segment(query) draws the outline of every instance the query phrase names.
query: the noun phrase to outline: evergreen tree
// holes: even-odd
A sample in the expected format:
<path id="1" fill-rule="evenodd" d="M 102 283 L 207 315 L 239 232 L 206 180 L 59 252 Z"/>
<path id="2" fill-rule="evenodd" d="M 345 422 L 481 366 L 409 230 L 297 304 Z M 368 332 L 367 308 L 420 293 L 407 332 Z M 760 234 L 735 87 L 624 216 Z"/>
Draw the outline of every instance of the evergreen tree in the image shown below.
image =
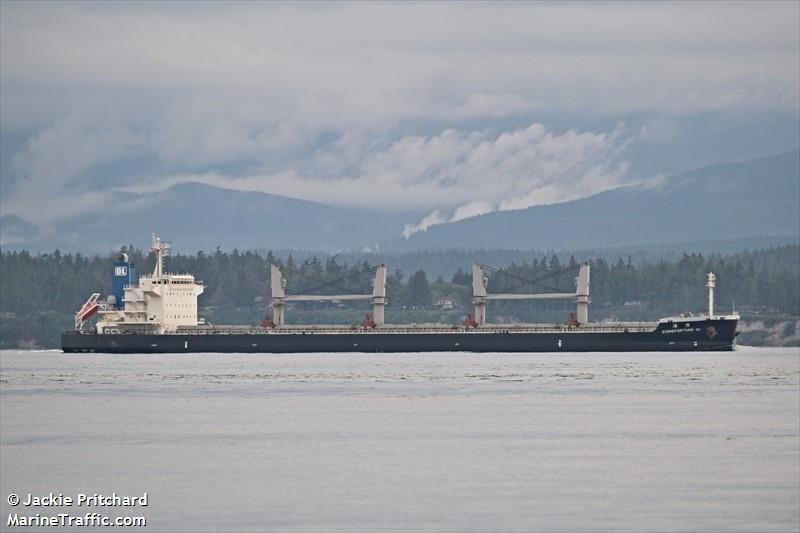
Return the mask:
<path id="1" fill-rule="evenodd" d="M 452 276 L 451 282 L 454 284 L 466 286 L 472 284 L 472 276 L 460 268 Z"/>
<path id="2" fill-rule="evenodd" d="M 420 270 L 413 274 L 409 280 L 407 292 L 408 294 L 407 304 L 413 307 L 424 308 L 430 306 L 432 296 L 429 282 L 424 271 Z"/>

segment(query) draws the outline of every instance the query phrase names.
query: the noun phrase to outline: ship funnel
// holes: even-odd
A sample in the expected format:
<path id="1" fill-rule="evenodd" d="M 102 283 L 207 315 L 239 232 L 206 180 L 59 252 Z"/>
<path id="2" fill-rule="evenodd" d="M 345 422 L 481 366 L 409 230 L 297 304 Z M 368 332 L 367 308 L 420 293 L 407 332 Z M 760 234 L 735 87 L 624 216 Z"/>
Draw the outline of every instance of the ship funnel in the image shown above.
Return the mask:
<path id="1" fill-rule="evenodd" d="M 124 292 L 126 286 L 136 285 L 137 281 L 136 272 L 134 263 L 130 262 L 127 254 L 123 253 L 118 260 L 113 264 L 112 277 L 112 290 L 111 294 L 114 298 L 113 304 L 108 300 L 109 306 L 119 310 L 124 309 Z"/>

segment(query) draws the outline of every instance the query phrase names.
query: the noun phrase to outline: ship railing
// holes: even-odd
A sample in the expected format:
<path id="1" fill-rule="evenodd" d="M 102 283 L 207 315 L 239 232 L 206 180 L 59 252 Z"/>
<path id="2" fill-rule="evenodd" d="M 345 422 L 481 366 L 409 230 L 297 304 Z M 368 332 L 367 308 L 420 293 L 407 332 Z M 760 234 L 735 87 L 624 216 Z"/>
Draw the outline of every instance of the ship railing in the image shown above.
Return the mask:
<path id="1" fill-rule="evenodd" d="M 302 334 L 416 334 L 424 333 L 441 334 L 463 333 L 468 334 L 487 334 L 506 333 L 510 334 L 525 333 L 609 333 L 613 332 L 624 333 L 653 332 L 659 325 L 655 322 L 627 322 L 623 323 L 604 324 L 600 323 L 574 327 L 563 325 L 493 325 L 471 328 L 462 326 L 388 325 L 377 328 L 364 328 L 356 326 L 334 326 L 330 325 L 320 326 L 284 326 L 273 329 L 266 329 L 255 326 L 178 326 L 175 334 L 209 335 L 264 334 L 277 334 L 281 335 Z"/>

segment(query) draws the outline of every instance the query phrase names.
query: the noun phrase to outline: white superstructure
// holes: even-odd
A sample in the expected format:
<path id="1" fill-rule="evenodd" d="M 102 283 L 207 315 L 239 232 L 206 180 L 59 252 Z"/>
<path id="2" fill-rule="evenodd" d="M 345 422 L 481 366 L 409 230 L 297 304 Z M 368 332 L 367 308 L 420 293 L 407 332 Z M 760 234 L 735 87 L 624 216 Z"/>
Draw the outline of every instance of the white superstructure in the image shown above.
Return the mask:
<path id="1" fill-rule="evenodd" d="M 195 280 L 194 276 L 189 274 L 177 274 L 165 272 L 164 260 L 169 254 L 169 246 L 153 234 L 152 252 L 156 254 L 156 264 L 152 274 L 140 276 L 138 285 L 126 286 L 124 290 L 124 309 L 116 309 L 109 304 L 99 310 L 100 319 L 97 324 L 97 332 L 109 334 L 138 331 L 145 331 L 158 334 L 175 332 L 179 326 L 198 326 L 197 297 L 203 293 L 204 287 L 202 283 Z"/>

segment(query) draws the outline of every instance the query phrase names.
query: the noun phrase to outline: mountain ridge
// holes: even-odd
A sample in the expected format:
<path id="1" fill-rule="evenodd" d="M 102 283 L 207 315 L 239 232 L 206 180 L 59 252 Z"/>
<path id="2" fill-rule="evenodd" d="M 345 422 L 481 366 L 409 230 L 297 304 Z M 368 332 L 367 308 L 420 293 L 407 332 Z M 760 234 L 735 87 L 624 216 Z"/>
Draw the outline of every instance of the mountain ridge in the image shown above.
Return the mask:
<path id="1" fill-rule="evenodd" d="M 14 214 L 3 215 L 0 222 L 2 248 L 38 251 L 64 250 L 97 253 L 111 251 L 123 244 L 146 242 L 153 231 L 174 242 L 177 250 L 190 251 L 224 249 L 300 249 L 333 252 L 376 250 L 399 252 L 444 248 L 495 248 L 552 250 L 646 246 L 692 241 L 768 237 L 793 237 L 800 234 L 800 150 L 740 162 L 716 164 L 667 177 L 650 186 L 618 188 L 568 202 L 485 214 L 431 227 L 406 239 L 400 237 L 404 225 L 427 214 L 421 210 L 389 212 L 339 208 L 304 200 L 267 193 L 239 191 L 192 182 L 149 193 L 114 192 L 106 209 L 69 218 L 55 227 L 40 227 Z"/>
<path id="2" fill-rule="evenodd" d="M 800 150 L 737 163 L 713 165 L 665 178 L 654 186 L 618 188 L 568 202 L 531 207 L 526 209 L 490 213 L 431 227 L 410 237 L 406 243 L 397 240 L 392 244 L 399 249 L 450 247 L 486 247 L 496 243 L 500 235 L 507 247 L 547 249 L 622 246 L 651 243 L 719 239 L 765 235 L 797 235 L 800 231 Z"/>

